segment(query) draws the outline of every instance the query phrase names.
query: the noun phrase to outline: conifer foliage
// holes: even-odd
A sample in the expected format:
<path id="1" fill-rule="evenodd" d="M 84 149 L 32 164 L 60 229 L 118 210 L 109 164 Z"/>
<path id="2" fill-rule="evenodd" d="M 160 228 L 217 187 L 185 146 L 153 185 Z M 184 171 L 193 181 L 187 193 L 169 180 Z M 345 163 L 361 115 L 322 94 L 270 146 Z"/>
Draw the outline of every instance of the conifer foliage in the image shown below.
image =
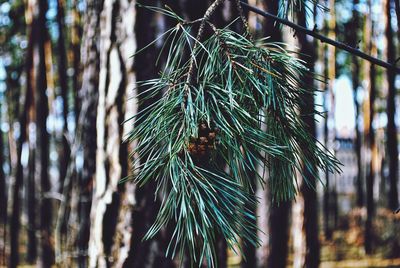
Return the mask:
<path id="1" fill-rule="evenodd" d="M 204 257 L 210 267 L 216 266 L 216 237 L 223 237 L 230 248 L 240 248 L 240 242 L 258 244 L 253 215 L 245 204 L 257 205 L 251 180 L 259 180 L 264 183 L 262 175 L 257 178 L 247 178 L 245 170 L 254 170 L 261 165 L 269 174 L 268 183 L 275 202 L 290 200 L 296 195 L 296 173 L 303 173 L 303 165 L 309 168 L 310 173 L 318 177 L 318 169 L 339 171 L 339 162 L 306 132 L 305 125 L 298 113 L 304 93 L 313 88 L 303 88 L 300 79 L 301 75 L 310 75 L 300 60 L 282 44 L 268 42 L 268 38 L 254 41 L 249 32 L 245 17 L 240 16 L 247 32 L 239 34 L 226 28 L 218 29 L 209 20 L 215 9 L 224 0 L 216 0 L 201 19 L 188 23 L 170 10 L 153 7 L 147 7 L 176 19 L 178 24 L 162 36 L 168 46 L 162 49 L 169 51 L 165 66 L 158 78 L 138 83 L 147 88 L 138 98 L 141 102 L 163 92 L 162 98 L 140 112 L 132 120 L 138 123 L 129 136 L 129 140 L 136 143 L 134 155 L 142 156 L 133 162 L 135 179 L 141 186 L 152 180 L 157 183 L 156 196 L 161 196 L 162 204 L 155 222 L 146 235 L 146 240 L 153 237 L 171 221 L 175 227 L 167 251 L 168 255 L 182 257 L 187 253 L 192 262 L 200 264 Z M 191 34 L 199 23 L 197 37 Z M 205 29 L 213 33 L 205 39 Z M 238 14 L 243 14 L 238 0 Z"/>

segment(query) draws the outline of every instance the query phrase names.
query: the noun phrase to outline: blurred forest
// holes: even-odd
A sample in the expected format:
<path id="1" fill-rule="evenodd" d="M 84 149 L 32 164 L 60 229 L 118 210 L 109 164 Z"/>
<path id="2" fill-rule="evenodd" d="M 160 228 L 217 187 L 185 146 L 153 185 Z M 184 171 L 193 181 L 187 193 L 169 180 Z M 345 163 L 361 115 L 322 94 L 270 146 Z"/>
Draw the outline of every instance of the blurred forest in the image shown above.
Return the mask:
<path id="1" fill-rule="evenodd" d="M 162 37 L 133 58 L 136 51 L 146 46 L 176 24 L 173 19 L 137 6 L 135 0 L 0 0 L 0 267 L 53 267 L 178 267 L 180 262 L 164 257 L 171 230 L 167 227 L 153 240 L 141 241 L 153 222 L 161 201 L 154 198 L 155 185 L 138 186 L 132 181 L 118 182 L 131 174 L 132 168 L 129 153 L 136 144 L 123 142 L 133 123 L 123 124 L 126 119 L 150 104 L 133 101 L 144 88 L 137 88 L 135 82 L 156 77 L 165 59 L 161 54 L 159 66 L 154 65 L 164 42 Z M 296 201 L 272 204 L 268 188 L 257 185 L 258 206 L 257 211 L 261 247 L 245 246 L 243 254 L 236 255 L 222 243 L 218 244 L 219 267 L 400 267 L 400 214 L 393 213 L 399 206 L 399 148 L 398 141 L 400 77 L 394 69 L 386 69 L 296 31 L 250 12 L 245 12 L 255 37 L 269 36 L 271 41 L 283 41 L 298 49 L 309 68 L 319 75 L 319 79 L 306 81 L 318 89 L 314 98 L 308 99 L 307 104 L 326 114 L 315 124 L 309 124 L 310 130 L 343 164 L 343 174 L 321 174 L 322 181 L 314 190 L 302 183 Z M 315 12 L 311 17 L 302 12 L 294 19 L 296 23 L 390 63 L 396 63 L 400 55 L 400 0 L 325 0 L 326 11 L 310 6 Z M 212 0 L 145 0 L 143 4 L 160 7 L 166 5 L 189 21 L 201 18 Z M 227 25 L 238 16 L 233 1 L 226 1 L 212 18 L 213 23 L 220 27 Z M 249 4 L 274 14 L 278 13 L 279 0 L 247 0 Z M 242 29 L 234 22 L 229 27 L 238 32 Z"/>

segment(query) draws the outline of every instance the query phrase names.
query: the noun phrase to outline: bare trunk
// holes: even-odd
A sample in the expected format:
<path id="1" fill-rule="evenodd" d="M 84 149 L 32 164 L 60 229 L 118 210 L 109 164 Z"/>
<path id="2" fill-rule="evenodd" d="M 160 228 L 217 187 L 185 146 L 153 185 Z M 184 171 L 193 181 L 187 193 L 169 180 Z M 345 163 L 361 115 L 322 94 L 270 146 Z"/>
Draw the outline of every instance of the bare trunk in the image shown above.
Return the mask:
<path id="1" fill-rule="evenodd" d="M 27 232 L 28 237 L 27 246 L 27 255 L 26 259 L 29 264 L 34 264 L 37 257 L 37 245 L 36 232 L 37 228 L 36 221 L 36 205 L 35 207 L 36 202 L 35 171 L 35 148 L 30 144 L 29 161 L 28 174 L 26 186 L 26 203 L 28 218 L 28 228 Z"/>
<path id="2" fill-rule="evenodd" d="M 359 123 L 360 110 L 360 106 L 357 99 L 358 88 L 360 87 L 359 74 L 360 76 L 360 64 L 358 59 L 356 56 L 352 56 L 352 78 L 353 94 L 353 98 L 355 110 L 355 144 L 354 148 L 356 156 L 357 166 L 356 189 L 356 202 L 357 206 L 362 207 L 364 203 L 364 196 L 362 176 L 361 155 L 361 136 Z M 354 0 L 353 5 L 352 38 L 351 43 L 354 47 L 358 47 L 359 37 L 358 39 L 359 25 L 360 25 L 358 13 L 356 7 L 359 3 L 359 0 Z"/>
<path id="3" fill-rule="evenodd" d="M 307 181 L 303 180 L 301 187 L 301 193 L 304 199 L 304 220 L 303 227 L 305 232 L 306 242 L 305 266 L 311 268 L 319 266 L 320 258 L 320 251 L 319 238 L 317 196 L 316 188 L 317 180 L 313 174 L 313 170 L 317 167 L 308 167 L 304 166 L 303 172 Z M 306 92 L 303 99 L 304 103 L 301 108 L 305 124 L 311 137 L 316 137 L 316 126 L 313 114 L 314 108 L 314 96 L 313 92 Z M 311 72 L 314 70 L 314 64 L 316 56 L 314 45 L 308 41 L 305 34 L 299 33 L 298 34 L 300 49 L 300 54 L 303 55 L 302 59 L 307 62 L 307 66 Z M 314 81 L 312 76 L 302 76 L 302 81 L 307 88 L 310 89 L 314 88 Z M 304 8 L 303 10 L 299 12 L 299 24 L 306 27 L 306 16 Z"/>
<path id="4" fill-rule="evenodd" d="M 100 16 L 103 5 L 102 1 L 92 1 L 88 1 L 86 14 L 81 53 L 81 60 L 83 67 L 82 86 L 79 92 L 79 100 L 82 106 L 79 115 L 77 132 L 79 136 L 78 140 L 82 149 L 81 153 L 83 157 L 82 170 L 77 170 L 78 177 L 76 182 L 79 187 L 78 203 L 73 207 L 77 212 L 78 229 L 77 231 L 76 244 L 78 252 L 77 263 L 78 267 L 88 267 L 88 246 L 90 227 L 90 215 L 93 183 L 96 170 L 96 150 L 97 146 L 96 141 L 97 136 L 96 123 L 98 98 L 99 74 L 100 68 L 99 59 Z"/>
<path id="5" fill-rule="evenodd" d="M 5 151 L 4 144 L 4 136 L 2 130 L 0 130 L 0 232 L 1 232 L 0 236 L 2 240 L 0 243 L 0 265 L 6 265 L 5 261 L 6 255 L 6 239 L 7 231 L 6 233 L 7 223 L 7 206 L 8 202 L 6 177 L 3 168 Z M 0 120 L 4 119 L 3 118 L 2 108 L 0 104 Z"/>
<path id="6" fill-rule="evenodd" d="M 373 127 L 374 107 L 376 92 L 376 82 L 375 77 L 376 75 L 375 66 L 369 63 L 365 63 L 366 84 L 368 88 L 368 98 L 366 103 L 364 112 L 365 116 L 364 120 L 365 128 L 365 134 L 368 144 L 367 144 L 369 152 L 369 160 L 366 181 L 366 200 L 367 216 L 365 224 L 365 242 L 364 246 L 367 254 L 371 254 L 373 250 L 373 237 L 374 237 L 372 224 L 375 212 L 375 206 L 373 190 L 375 175 L 375 165 L 376 167 L 375 156 L 376 145 L 375 142 L 375 135 Z M 370 21 L 372 12 L 371 10 L 372 6 L 369 0 L 369 15 L 366 19 L 365 32 L 365 43 L 370 54 L 376 56 L 377 51 L 373 41 L 374 26 L 372 21 Z"/>
<path id="7" fill-rule="evenodd" d="M 62 142 L 62 146 L 60 146 L 59 153 L 59 171 L 60 177 L 59 181 L 60 185 L 60 192 L 62 192 L 62 186 L 66 175 L 70 152 L 69 145 L 67 141 L 66 136 L 68 132 L 68 95 L 67 72 L 66 74 L 67 66 L 67 62 L 64 29 L 65 29 L 64 16 L 64 0 L 57 0 L 57 17 L 56 17 L 58 29 L 59 36 L 57 42 L 58 68 L 57 66 L 58 74 L 58 78 L 63 105 L 63 119 L 64 123 L 63 130 L 63 134 L 61 138 Z"/>
<path id="8" fill-rule="evenodd" d="M 172 267 L 172 261 L 165 257 L 167 239 L 165 230 L 158 235 L 153 240 L 141 241 L 144 235 L 150 227 L 155 218 L 159 208 L 159 201 L 154 202 L 155 185 L 151 183 L 135 190 L 136 207 L 132 214 L 132 226 L 133 232 L 131 238 L 128 256 L 122 267 L 138 268 L 157 267 Z M 155 31 L 154 24 L 155 16 L 153 12 L 142 8 L 137 8 L 135 30 L 137 45 L 137 49 L 141 49 L 155 39 Z M 154 63 L 157 56 L 157 52 L 154 45 L 148 48 L 144 51 L 136 56 L 134 66 L 136 71 L 138 82 L 156 77 L 157 71 L 154 65 L 148 63 Z M 143 101 L 139 96 L 138 103 L 138 112 L 152 104 L 159 96 Z M 139 86 L 137 94 L 142 94 L 143 98 L 146 98 L 143 93 L 147 88 Z M 146 156 L 140 156 L 140 161 L 146 161 Z M 147 4 L 155 5 L 157 1 L 153 0 Z M 133 122 L 135 125 L 141 124 L 141 120 Z"/>
<path id="9" fill-rule="evenodd" d="M 262 264 L 263 266 L 267 265 L 267 267 L 285 267 L 287 262 L 288 252 L 289 226 L 289 216 L 291 208 L 291 202 L 287 201 L 279 204 L 271 204 L 269 214 L 269 228 L 268 233 L 269 237 L 269 255 L 266 264 Z M 282 42 L 282 35 L 281 31 L 274 21 L 266 18 L 264 25 L 264 32 L 265 36 L 270 36 L 271 42 Z M 273 14 L 278 14 L 279 1 L 271 0 L 264 0 L 267 11 Z M 268 201 L 272 203 L 271 197 Z"/>
<path id="10" fill-rule="evenodd" d="M 14 177 L 14 182 L 10 198 L 11 202 L 11 213 L 9 225 L 10 247 L 10 253 L 8 266 L 11 268 L 17 267 L 19 263 L 19 243 L 20 221 L 20 213 L 21 207 L 20 192 L 23 182 L 23 168 L 21 160 L 23 144 L 27 141 L 27 133 L 28 113 L 23 112 L 18 115 L 14 113 L 14 115 L 19 117 L 18 121 L 20 129 L 20 133 L 17 144 L 15 161 L 12 161 L 15 165 L 12 172 Z M 28 36 L 28 45 L 25 65 L 26 79 L 26 87 L 24 105 L 24 111 L 28 111 L 33 101 L 32 97 L 33 93 L 33 83 L 34 79 L 33 72 L 33 45 L 34 29 L 32 25 L 27 25 L 29 33 Z M 15 109 L 16 113 L 19 111 Z"/>
<path id="11" fill-rule="evenodd" d="M 48 41 L 48 36 L 46 24 L 47 1 L 40 0 L 38 6 L 39 10 L 36 20 L 34 18 L 33 27 L 37 27 L 37 31 L 35 36 L 36 40 L 36 45 L 34 48 L 34 62 L 37 58 L 37 71 L 35 79 L 36 83 L 35 100 L 36 110 L 37 142 L 36 156 L 37 160 L 36 165 L 36 171 L 38 176 L 36 180 L 40 187 L 39 205 L 40 207 L 40 221 L 39 225 L 40 233 L 40 253 L 39 258 L 43 267 L 50 267 L 53 263 L 53 250 L 51 240 L 52 203 L 50 199 L 46 197 L 51 187 L 48 174 L 49 152 L 49 135 L 46 126 L 47 118 L 49 113 L 47 93 L 46 92 L 48 84 L 47 85 L 46 55 L 45 46 Z"/>
<path id="12" fill-rule="evenodd" d="M 71 61 L 72 63 L 72 67 L 74 71 L 72 78 L 72 85 L 74 100 L 74 113 L 77 125 L 79 123 L 78 121 L 81 104 L 79 100 L 80 79 L 81 67 L 81 61 L 80 48 L 82 35 L 82 31 L 80 18 L 80 14 L 77 8 L 78 0 L 71 0 L 71 4 L 72 8 L 70 15 L 72 19 L 71 33 L 70 42 L 71 40 L 70 47 L 72 57 Z"/>
<path id="13" fill-rule="evenodd" d="M 288 254 L 289 228 L 289 216 L 291 208 L 291 202 L 287 201 L 279 204 L 272 204 L 270 207 L 270 213 L 269 217 L 270 225 L 269 233 L 270 239 L 270 250 L 267 267 L 286 267 Z"/>
<path id="14" fill-rule="evenodd" d="M 389 209 L 396 210 L 399 204 L 398 195 L 398 170 L 399 166 L 397 132 L 395 120 L 396 108 L 396 99 L 395 74 L 394 70 L 388 69 L 387 74 L 388 83 L 387 110 L 388 121 L 387 128 L 387 145 L 389 165 L 389 179 L 390 183 L 389 194 Z M 392 16 L 391 15 L 391 0 L 386 0 L 386 19 L 387 17 L 386 26 L 387 52 L 387 62 L 394 63 L 396 59 L 393 35 L 393 31 L 391 23 Z M 398 3 L 398 0 L 393 1 Z"/>
<path id="15" fill-rule="evenodd" d="M 7 199 L 6 180 L 5 174 L 3 168 L 4 160 L 5 162 L 4 155 L 5 150 L 4 145 L 4 136 L 2 131 L 0 129 L 0 221 L 1 225 L 6 223 L 7 215 L 6 210 L 7 212 Z M 2 108 L 0 103 L 0 120 L 2 120 Z"/>
<path id="16" fill-rule="evenodd" d="M 124 137 L 124 115 L 126 111 L 127 92 L 133 93 L 127 89 L 134 86 L 135 76 L 133 69 L 133 60 L 130 56 L 135 52 L 136 42 L 133 30 L 135 26 L 133 20 L 129 19 L 130 13 L 135 12 L 134 1 L 105 1 L 101 17 L 100 44 L 101 49 L 100 56 L 99 99 L 97 110 L 97 136 L 96 175 L 91 215 L 92 220 L 89 257 L 91 267 L 108 267 L 116 264 L 119 268 L 127 257 L 126 252 L 123 256 L 119 254 L 120 247 L 124 247 L 121 243 L 120 237 L 124 235 L 120 230 L 127 227 L 126 223 L 130 221 L 131 214 L 122 215 L 118 212 L 125 209 L 127 198 L 124 192 L 130 189 L 129 185 L 118 185 L 118 183 L 128 175 L 128 151 L 127 144 L 122 142 Z"/>

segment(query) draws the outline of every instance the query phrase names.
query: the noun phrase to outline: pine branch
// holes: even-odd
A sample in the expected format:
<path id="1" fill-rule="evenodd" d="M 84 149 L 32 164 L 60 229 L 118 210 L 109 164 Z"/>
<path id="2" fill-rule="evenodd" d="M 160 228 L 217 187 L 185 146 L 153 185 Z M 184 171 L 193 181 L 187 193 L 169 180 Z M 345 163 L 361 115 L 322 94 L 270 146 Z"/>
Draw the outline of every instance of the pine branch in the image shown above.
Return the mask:
<path id="1" fill-rule="evenodd" d="M 400 73 L 400 68 L 395 65 L 395 63 L 390 63 L 371 56 L 361 51 L 357 48 L 348 45 L 338 41 L 333 40 L 325 36 L 318 33 L 315 29 L 311 30 L 290 21 L 279 16 L 274 15 L 258 8 L 248 4 L 240 0 L 242 6 L 243 6 L 249 10 L 264 17 L 267 17 L 283 25 L 285 25 L 295 30 L 296 31 L 304 33 L 317 39 L 324 43 L 329 44 L 346 51 L 353 55 L 357 56 L 370 62 L 390 70 L 394 70 L 395 72 Z"/>
<path id="2" fill-rule="evenodd" d="M 133 161 L 135 180 L 140 187 L 150 181 L 157 182 L 156 196 L 162 195 L 162 204 L 156 220 L 144 238 L 151 239 L 171 220 L 175 227 L 166 253 L 172 257 L 177 255 L 182 258 L 188 253 L 192 263 L 199 264 L 204 257 L 210 267 L 216 267 L 216 238 L 223 237 L 230 248 L 241 248 L 242 243 L 258 244 L 255 217 L 252 212 L 256 205 L 253 187 L 256 179 L 265 184 L 263 177 L 249 178 L 247 170 L 255 171 L 258 166 L 267 167 L 270 174 L 269 182 L 274 202 L 280 202 L 294 198 L 297 191 L 295 180 L 297 173 L 303 174 L 303 165 L 310 168 L 309 173 L 318 177 L 319 169 L 334 171 L 340 170 L 338 161 L 306 131 L 306 127 L 298 113 L 304 94 L 309 94 L 313 89 L 304 88 L 299 78 L 309 73 L 301 60 L 277 43 L 267 43 L 265 39 L 254 41 L 247 36 L 243 36 L 228 29 L 218 29 L 208 20 L 222 0 L 216 0 L 202 19 L 196 39 L 191 34 L 191 26 L 178 19 L 178 25 L 165 33 L 168 54 L 164 71 L 155 79 L 139 82 L 146 90 L 138 96 L 139 101 L 146 101 L 163 91 L 163 97 L 135 115 L 132 119 L 139 122 L 129 135 L 129 139 L 136 144 L 133 154 L 145 156 L 146 162 Z M 201 40 L 207 24 L 214 32 L 207 40 Z M 182 55 L 189 49 L 191 57 L 184 62 Z M 267 125 L 266 132 L 262 125 Z"/>
<path id="3" fill-rule="evenodd" d="M 225 0 L 216 0 L 207 10 L 204 16 L 201 20 L 201 22 L 196 39 L 193 49 L 193 51 L 197 50 L 203 36 L 206 24 L 206 23 L 210 18 L 212 15 L 216 10 L 218 6 L 222 4 Z M 189 69 L 187 76 L 185 91 L 187 95 L 188 93 L 189 87 L 192 83 L 193 75 L 195 67 L 195 56 L 191 54 L 191 59 Z"/>

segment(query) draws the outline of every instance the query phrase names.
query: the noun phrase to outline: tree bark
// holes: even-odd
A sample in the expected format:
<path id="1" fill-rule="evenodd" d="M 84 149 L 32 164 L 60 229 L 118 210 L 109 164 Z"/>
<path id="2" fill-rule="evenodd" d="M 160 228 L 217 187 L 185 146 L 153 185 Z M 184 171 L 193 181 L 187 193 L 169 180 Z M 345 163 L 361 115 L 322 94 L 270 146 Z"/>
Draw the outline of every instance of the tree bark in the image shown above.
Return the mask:
<path id="1" fill-rule="evenodd" d="M 398 158 L 399 152 L 398 152 L 397 129 L 395 121 L 396 107 L 396 94 L 395 79 L 396 75 L 394 70 L 387 69 L 387 76 L 388 82 L 387 111 L 388 120 L 387 129 L 387 144 L 389 167 L 389 180 L 390 184 L 389 193 L 389 198 L 388 203 L 391 210 L 396 210 L 399 204 L 398 195 L 398 176 L 399 162 Z M 391 23 L 392 16 L 391 15 L 391 0 L 386 0 L 386 31 L 385 31 L 387 42 L 387 61 L 390 63 L 394 63 L 396 59 L 396 56 L 393 37 L 393 31 Z"/>
<path id="2" fill-rule="evenodd" d="M 20 134 L 18 138 L 17 144 L 15 161 L 11 161 L 11 163 L 16 163 L 13 166 L 12 174 L 14 178 L 10 199 L 11 207 L 11 212 L 9 225 L 10 247 L 10 251 L 8 267 L 13 268 L 17 267 L 19 263 L 19 244 L 20 222 L 21 201 L 20 194 L 23 184 L 23 168 L 21 160 L 23 145 L 27 139 L 28 112 L 22 112 L 18 114 L 18 109 L 16 108 L 13 113 L 14 117 L 18 117 L 18 121 L 20 129 Z M 32 23 L 27 25 L 28 33 L 28 44 L 25 63 L 26 83 L 26 87 L 23 106 L 25 111 L 28 111 L 32 104 L 34 91 L 33 91 L 35 76 L 34 78 L 33 65 L 33 53 L 35 29 L 34 25 Z M 28 14 L 32 14 L 32 10 L 28 7 L 26 11 Z M 18 103 L 19 101 L 14 102 Z"/>
<path id="3" fill-rule="evenodd" d="M 288 250 L 289 228 L 289 216 L 291 208 L 291 201 L 286 201 L 279 204 L 270 204 L 269 221 L 269 248 L 270 246 L 269 255 L 267 261 L 263 266 L 267 265 L 267 267 L 285 267 L 287 262 Z M 271 42 L 282 42 L 282 34 L 277 24 L 273 21 L 267 18 L 264 23 L 264 36 L 270 36 Z M 279 5 L 279 1 L 271 0 L 265 0 L 264 2 L 268 12 L 272 14 L 278 14 Z M 268 202 L 273 202 L 270 198 Z"/>
<path id="4" fill-rule="evenodd" d="M 304 219 L 303 228 L 305 232 L 306 244 L 305 266 L 311 268 L 319 266 L 320 258 L 320 248 L 319 239 L 317 195 L 316 189 L 317 179 L 309 168 L 304 165 L 303 172 L 307 181 L 303 180 L 300 191 L 304 199 Z M 304 94 L 304 102 L 301 108 L 301 112 L 305 124 L 311 137 L 316 137 L 316 126 L 313 113 L 314 111 L 314 93 L 310 91 Z M 314 44 L 308 41 L 306 35 L 302 33 L 298 33 L 298 36 L 300 48 L 300 57 L 305 61 L 308 68 L 313 73 L 316 54 Z M 314 78 L 310 75 L 303 76 L 301 80 L 308 89 L 314 88 Z M 299 25 L 306 27 L 306 18 L 305 9 L 302 9 L 298 14 Z M 317 167 L 311 167 L 315 170 Z"/>
<path id="5" fill-rule="evenodd" d="M 367 216 L 365 226 L 365 250 L 367 254 L 371 254 L 374 248 L 373 241 L 373 237 L 374 237 L 372 224 L 375 212 L 375 205 L 373 192 L 374 187 L 376 160 L 376 152 L 375 133 L 373 127 L 373 122 L 375 110 L 374 109 L 374 105 L 376 94 L 376 73 L 374 64 L 366 64 L 367 85 L 369 88 L 369 98 L 366 106 L 365 129 L 366 140 L 368 141 L 369 157 L 368 173 L 366 177 L 366 198 Z M 376 55 L 377 53 L 373 38 L 374 28 L 373 21 L 366 23 L 365 32 L 371 36 L 366 37 L 366 45 L 368 46 L 368 50 L 372 55 Z M 369 2 L 370 14 L 371 16 L 371 2 Z M 367 20 L 371 19 L 370 15 L 368 19 Z"/>
<path id="6" fill-rule="evenodd" d="M 72 57 L 71 61 L 72 63 L 72 67 L 74 71 L 72 78 L 72 84 L 74 100 L 74 113 L 76 124 L 78 126 L 79 113 L 81 105 L 79 99 L 79 91 L 81 84 L 80 85 L 81 64 L 81 60 L 80 49 L 82 34 L 82 30 L 80 18 L 80 14 L 77 8 L 78 0 L 71 0 L 71 4 L 72 8 L 70 16 L 72 17 L 72 21 L 70 43 L 70 50 Z"/>
<path id="7" fill-rule="evenodd" d="M 36 86 L 35 96 L 36 114 L 37 138 L 37 146 L 36 155 L 37 159 L 36 166 L 37 176 L 37 181 L 40 186 L 40 200 L 39 204 L 40 208 L 40 222 L 39 226 L 40 232 L 40 262 L 43 267 L 50 267 L 53 263 L 53 251 L 51 239 L 52 202 L 46 195 L 50 190 L 51 187 L 48 173 L 49 155 L 49 134 L 46 127 L 47 118 L 49 113 L 47 93 L 47 82 L 46 57 L 45 46 L 48 39 L 46 24 L 47 0 L 40 0 L 38 6 L 39 10 L 33 27 L 37 27 L 35 34 L 36 41 L 34 51 L 34 59 L 38 58 L 37 66 L 38 66 L 36 78 L 35 76 Z"/>
<path id="8" fill-rule="evenodd" d="M 34 264 L 37 257 L 37 244 L 36 233 L 37 227 L 36 220 L 36 199 L 35 166 L 35 148 L 30 140 L 29 159 L 28 168 L 29 172 L 27 177 L 26 190 L 26 203 L 28 218 L 28 224 L 27 231 L 28 235 L 27 248 L 27 255 L 26 259 L 29 264 Z"/>
<path id="9" fill-rule="evenodd" d="M 136 206 L 132 214 L 132 226 L 133 232 L 131 237 L 129 253 L 122 267 L 138 268 L 157 267 L 172 267 L 172 261 L 165 257 L 166 246 L 163 242 L 163 234 L 160 234 L 152 240 L 142 241 L 143 237 L 153 222 L 158 211 L 159 205 L 158 201 L 154 202 L 155 185 L 150 183 L 142 187 L 136 188 L 135 193 Z M 136 22 L 134 26 L 136 37 L 137 49 L 141 49 L 155 39 L 155 31 L 154 24 L 155 16 L 153 12 L 143 8 L 137 8 Z M 141 81 L 154 78 L 157 74 L 157 70 L 154 65 L 157 55 L 154 44 L 142 52 L 135 56 L 134 68 L 136 71 L 138 81 Z M 144 101 L 139 97 L 137 101 L 138 105 L 138 112 L 147 107 L 160 96 L 158 96 L 153 99 L 149 99 Z M 143 92 L 147 89 L 143 86 L 138 88 L 137 94 Z M 147 5 L 156 5 L 156 0 L 151 0 Z M 140 156 L 142 161 L 146 161 L 146 156 Z M 136 125 L 142 122 L 136 121 L 133 123 Z"/>
<path id="10" fill-rule="evenodd" d="M 96 167 L 97 132 L 96 127 L 98 98 L 99 76 L 100 66 L 99 62 L 100 16 L 103 5 L 103 1 L 91 0 L 87 2 L 87 7 L 81 52 L 81 62 L 83 67 L 82 86 L 79 92 L 79 101 L 81 104 L 78 121 L 78 132 L 80 136 L 77 140 L 82 150 L 82 170 L 77 170 L 78 175 L 77 182 L 79 189 L 78 203 L 76 205 L 78 226 L 76 241 L 77 249 L 79 253 L 77 259 L 77 267 L 88 267 L 88 246 L 90 227 L 90 216 L 92 196 L 92 191 Z"/>
<path id="11" fill-rule="evenodd" d="M 69 160 L 70 152 L 69 145 L 66 136 L 68 133 L 68 89 L 67 72 L 66 72 L 68 64 L 67 62 L 64 29 L 65 29 L 64 16 L 64 0 L 57 0 L 57 14 L 56 18 L 57 22 L 59 36 L 57 42 L 58 68 L 57 66 L 58 74 L 58 78 L 60 89 L 60 95 L 62 99 L 63 107 L 63 134 L 61 140 L 62 145 L 59 150 L 59 172 L 60 176 L 59 182 L 60 186 L 59 189 L 62 193 L 62 187 L 66 174 Z"/>
<path id="12" fill-rule="evenodd" d="M 92 221 L 89 254 L 91 267 L 107 267 L 116 265 L 120 267 L 127 257 L 119 254 L 119 250 L 122 245 L 119 237 L 123 236 L 120 228 L 126 229 L 126 222 L 130 221 L 131 214 L 122 215 L 118 212 L 123 209 L 127 200 L 124 192 L 129 189 L 129 185 L 118 185 L 118 183 L 128 175 L 128 151 L 127 144 L 123 142 L 123 136 L 126 131 L 123 124 L 125 117 L 128 88 L 133 86 L 135 75 L 133 71 L 133 60 L 131 56 L 135 53 L 136 42 L 133 30 L 135 26 L 135 21 L 128 18 L 135 12 L 134 1 L 119 1 L 105 1 L 101 17 L 100 44 L 101 49 L 100 56 L 99 99 L 97 110 L 97 137 L 96 174 L 91 216 Z"/>
<path id="13" fill-rule="evenodd" d="M 361 154 L 361 136 L 359 123 L 360 110 L 360 106 L 357 99 L 358 89 L 360 86 L 359 76 L 360 74 L 360 65 L 359 61 L 357 57 L 353 55 L 352 58 L 352 77 L 353 95 L 353 99 L 355 110 L 355 144 L 354 148 L 356 156 L 357 166 L 356 189 L 356 203 L 358 207 L 362 207 L 364 203 L 364 196 L 362 175 Z M 352 38 L 351 43 L 354 47 L 358 46 L 359 38 L 358 34 L 360 25 L 358 12 L 356 7 L 359 3 L 359 0 L 353 0 L 353 10 L 352 31 L 353 34 L 351 36 Z"/>

